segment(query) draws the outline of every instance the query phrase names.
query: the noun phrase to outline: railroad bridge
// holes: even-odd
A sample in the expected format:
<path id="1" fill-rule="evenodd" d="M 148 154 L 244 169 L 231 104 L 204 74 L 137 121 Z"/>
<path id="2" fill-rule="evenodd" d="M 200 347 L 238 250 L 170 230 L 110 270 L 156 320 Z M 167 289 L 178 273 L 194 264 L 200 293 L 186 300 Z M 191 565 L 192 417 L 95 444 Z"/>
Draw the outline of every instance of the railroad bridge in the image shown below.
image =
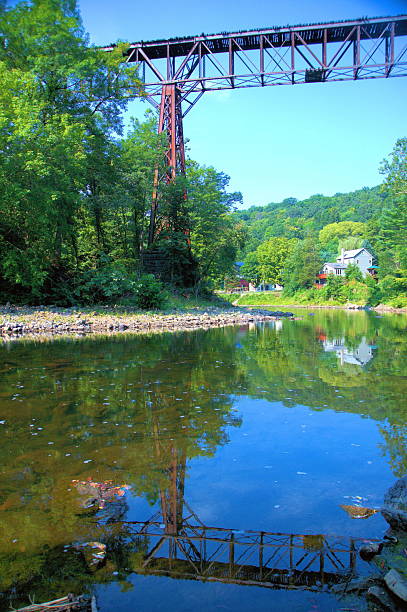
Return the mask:
<path id="1" fill-rule="evenodd" d="M 218 90 L 345 81 L 356 81 L 375 78 L 388 79 L 407 75 L 407 15 L 367 18 L 344 21 L 292 26 L 274 27 L 235 32 L 223 32 L 218 34 L 190 36 L 130 44 L 125 61 L 138 63 L 147 99 L 159 112 L 158 131 L 167 133 L 166 169 L 161 176 L 156 176 L 154 195 L 160 182 L 169 182 L 178 174 L 185 174 L 185 158 L 183 128 L 183 119 L 205 93 Z M 153 244 L 157 231 L 156 222 L 158 202 L 157 197 L 153 196 L 150 219 L 149 245 Z M 110 52 L 115 45 L 103 47 Z"/>

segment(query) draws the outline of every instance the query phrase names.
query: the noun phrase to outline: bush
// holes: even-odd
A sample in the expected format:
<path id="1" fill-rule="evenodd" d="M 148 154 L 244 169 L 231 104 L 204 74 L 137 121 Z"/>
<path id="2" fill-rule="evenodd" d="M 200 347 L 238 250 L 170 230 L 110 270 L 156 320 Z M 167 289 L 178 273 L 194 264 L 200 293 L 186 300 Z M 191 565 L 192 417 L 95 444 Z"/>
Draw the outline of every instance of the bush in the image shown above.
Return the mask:
<path id="1" fill-rule="evenodd" d="M 342 277 L 331 274 L 328 276 L 326 284 L 323 288 L 319 290 L 321 293 L 321 297 L 324 297 L 328 300 L 333 300 L 340 303 L 345 303 L 348 299 L 346 293 L 346 289 L 344 281 Z"/>
<path id="2" fill-rule="evenodd" d="M 403 295 L 400 295 L 384 301 L 384 303 L 388 306 L 395 308 L 407 308 L 407 296 Z"/>
<path id="3" fill-rule="evenodd" d="M 371 289 L 364 282 L 360 282 L 356 280 L 350 280 L 343 289 L 343 293 L 349 303 L 350 302 L 364 305 L 368 303 L 371 295 Z"/>
<path id="4" fill-rule="evenodd" d="M 407 292 L 407 271 L 403 270 L 397 271 L 397 275 L 388 275 L 383 278 L 379 283 L 379 287 L 381 291 L 384 298 L 393 296 L 397 296 Z"/>
<path id="5" fill-rule="evenodd" d="M 85 272 L 82 277 L 82 281 L 77 288 L 75 292 L 81 302 L 86 303 L 106 302 L 134 292 L 136 281 L 135 273 L 130 273 L 122 266 L 113 266 L 107 266 L 98 269 Z"/>
<path id="6" fill-rule="evenodd" d="M 145 274 L 137 281 L 135 283 L 133 290 L 135 301 L 135 305 L 139 308 L 147 310 L 148 309 L 158 309 L 163 306 L 166 300 L 166 295 L 162 283 L 155 278 L 152 274 Z"/>

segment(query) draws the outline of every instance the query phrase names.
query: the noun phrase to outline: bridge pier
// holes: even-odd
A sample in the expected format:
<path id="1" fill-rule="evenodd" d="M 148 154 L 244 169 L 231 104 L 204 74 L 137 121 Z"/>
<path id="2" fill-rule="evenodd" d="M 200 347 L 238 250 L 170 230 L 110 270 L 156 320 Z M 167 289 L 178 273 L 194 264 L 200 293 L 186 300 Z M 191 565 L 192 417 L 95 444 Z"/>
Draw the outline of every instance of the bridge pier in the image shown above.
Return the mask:
<path id="1" fill-rule="evenodd" d="M 185 175 L 185 153 L 182 116 L 181 99 L 181 92 L 179 88 L 176 84 L 164 84 L 162 88 L 158 128 L 158 134 L 165 132 L 167 137 L 167 147 L 165 153 L 165 168 L 161 174 L 157 168 L 155 172 L 153 193 L 149 227 L 148 248 L 153 244 L 156 234 L 156 223 L 159 201 L 159 186 L 163 183 L 168 183 L 173 180 L 179 175 Z"/>

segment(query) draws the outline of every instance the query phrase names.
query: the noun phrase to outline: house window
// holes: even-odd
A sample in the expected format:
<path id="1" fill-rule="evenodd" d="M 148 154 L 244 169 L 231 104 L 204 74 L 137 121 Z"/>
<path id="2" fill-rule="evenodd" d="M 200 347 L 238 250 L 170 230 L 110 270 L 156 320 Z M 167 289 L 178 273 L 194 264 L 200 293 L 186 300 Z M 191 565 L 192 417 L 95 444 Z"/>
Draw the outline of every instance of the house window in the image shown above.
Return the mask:
<path id="1" fill-rule="evenodd" d="M 336 269 L 336 273 L 337 275 L 341 275 L 341 270 L 340 269 Z"/>

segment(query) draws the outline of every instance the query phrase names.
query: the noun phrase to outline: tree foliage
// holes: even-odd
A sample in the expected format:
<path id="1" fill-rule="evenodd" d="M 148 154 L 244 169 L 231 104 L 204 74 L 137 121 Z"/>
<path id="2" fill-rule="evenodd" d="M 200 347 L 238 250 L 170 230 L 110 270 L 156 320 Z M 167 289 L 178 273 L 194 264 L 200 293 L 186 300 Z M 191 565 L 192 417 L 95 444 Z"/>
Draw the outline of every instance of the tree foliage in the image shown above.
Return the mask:
<path id="1" fill-rule="evenodd" d="M 259 246 L 256 252 L 259 264 L 259 274 L 261 282 L 270 283 L 276 283 L 281 284 L 283 281 L 283 274 L 286 263 L 295 246 L 295 240 L 284 238 L 272 238 Z"/>
<path id="2" fill-rule="evenodd" d="M 114 289 L 113 279 L 128 274 L 130 279 L 139 272 L 141 253 L 147 245 L 149 216 L 155 176 L 164 174 L 166 135 L 157 133 L 157 118 L 150 112 L 143 121 L 131 120 L 127 134 L 123 135 L 122 112 L 131 98 L 144 96 L 136 65 L 123 62 L 126 43 L 120 43 L 107 53 L 89 45 L 75 0 L 34 0 L 29 3 L 21 2 L 10 8 L 1 5 L 0 22 L 0 291 L 9 299 L 71 303 L 78 299 L 92 300 L 91 284 L 100 281 L 100 290 L 92 292 L 95 299 Z M 212 168 L 204 168 L 190 161 L 187 177 L 166 184 L 162 180 L 157 191 L 159 240 L 153 247 L 165 251 L 170 267 L 169 281 L 192 284 L 201 276 L 213 281 L 232 269 L 237 250 L 243 245 L 241 223 L 232 220 L 230 214 L 235 203 L 241 202 L 241 194 L 227 194 L 228 177 Z M 191 269 L 186 275 L 180 272 L 184 260 Z"/>

